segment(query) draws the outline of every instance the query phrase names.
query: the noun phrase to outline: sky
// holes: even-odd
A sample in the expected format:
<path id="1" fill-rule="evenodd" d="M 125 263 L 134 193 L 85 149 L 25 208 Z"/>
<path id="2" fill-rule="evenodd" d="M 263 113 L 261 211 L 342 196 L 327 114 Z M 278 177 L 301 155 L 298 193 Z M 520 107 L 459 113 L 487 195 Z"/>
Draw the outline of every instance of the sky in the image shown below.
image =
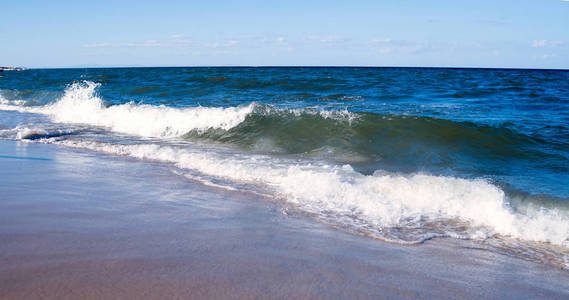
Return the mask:
<path id="1" fill-rule="evenodd" d="M 245 1 L 143 1 L 66 1 L 0 0 L 0 66 L 21 66 L 31 68 L 55 67 L 120 66 L 272 66 L 291 65 L 314 66 L 381 66 L 551 68 L 569 69 L 569 0 L 418 1 L 332 1 Z"/>

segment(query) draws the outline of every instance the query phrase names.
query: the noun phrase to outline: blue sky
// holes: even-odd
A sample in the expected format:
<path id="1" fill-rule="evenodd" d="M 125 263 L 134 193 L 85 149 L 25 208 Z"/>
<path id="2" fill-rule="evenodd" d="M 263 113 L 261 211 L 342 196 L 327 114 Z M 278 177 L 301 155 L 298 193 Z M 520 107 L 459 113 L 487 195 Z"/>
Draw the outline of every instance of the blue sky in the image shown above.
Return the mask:
<path id="1" fill-rule="evenodd" d="M 431 66 L 502 67 L 537 68 L 569 68 L 569 1 L 555 0 L 509 1 L 298 1 L 88 1 L 20 1 L 0 0 L 2 19 L 0 26 L 0 65 L 35 67 L 126 66 L 285 65 Z"/>

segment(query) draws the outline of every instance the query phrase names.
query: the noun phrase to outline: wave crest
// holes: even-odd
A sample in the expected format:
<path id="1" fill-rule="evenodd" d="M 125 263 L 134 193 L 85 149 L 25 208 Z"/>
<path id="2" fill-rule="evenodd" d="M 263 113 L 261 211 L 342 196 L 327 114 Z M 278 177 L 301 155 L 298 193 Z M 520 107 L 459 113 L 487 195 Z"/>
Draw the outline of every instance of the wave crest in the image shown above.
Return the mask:
<path id="1" fill-rule="evenodd" d="M 117 132 L 148 137 L 178 137 L 192 130 L 205 130 L 211 128 L 230 129 L 244 120 L 245 116 L 253 110 L 253 105 L 240 107 L 218 108 L 201 107 L 187 108 L 175 108 L 163 106 L 141 105 L 130 103 L 107 106 L 103 100 L 96 95 L 95 90 L 99 84 L 88 81 L 74 83 L 66 89 L 65 93 L 61 99 L 43 108 L 42 112 L 48 114 L 57 122 L 80 123 L 106 127 Z"/>

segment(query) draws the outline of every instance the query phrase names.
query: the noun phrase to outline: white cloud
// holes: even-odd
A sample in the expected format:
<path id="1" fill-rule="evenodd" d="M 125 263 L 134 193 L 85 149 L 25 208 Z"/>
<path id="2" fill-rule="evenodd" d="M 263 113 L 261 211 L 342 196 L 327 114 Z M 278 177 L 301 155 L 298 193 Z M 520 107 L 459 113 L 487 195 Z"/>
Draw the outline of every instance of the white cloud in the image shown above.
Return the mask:
<path id="1" fill-rule="evenodd" d="M 185 46 L 194 44 L 194 41 L 186 39 L 175 39 L 175 40 L 171 42 L 172 43 L 167 45 L 171 46 Z"/>
<path id="2" fill-rule="evenodd" d="M 234 46 L 240 43 L 240 41 L 238 40 L 231 40 L 227 41 L 225 44 L 224 42 L 224 46 L 229 47 Z"/>
<path id="3" fill-rule="evenodd" d="M 159 47 L 164 45 L 155 40 L 147 40 L 141 43 L 132 43 L 128 46 L 135 47 Z"/>
<path id="4" fill-rule="evenodd" d="M 107 47 L 111 47 L 114 45 L 111 43 L 101 42 L 103 43 L 95 43 L 87 44 L 83 45 L 83 47 L 88 48 L 98 48 Z"/>
<path id="5" fill-rule="evenodd" d="M 563 43 L 562 41 L 554 40 L 534 40 L 532 43 L 532 47 L 535 48 L 554 47 L 562 45 Z M 568 3 L 569 1 L 569 0 L 567 1 Z"/>
<path id="6" fill-rule="evenodd" d="M 388 45 L 396 47 L 414 47 L 420 44 L 420 43 L 412 41 L 404 40 L 398 40 L 390 38 L 377 38 L 369 40 L 369 44 L 376 45 L 384 45 L 382 46 Z"/>
<path id="7" fill-rule="evenodd" d="M 171 38 L 176 39 L 180 38 L 183 36 L 180 34 L 174 34 L 170 36 Z"/>
<path id="8" fill-rule="evenodd" d="M 545 47 L 547 42 L 546 40 L 534 40 L 532 43 L 532 47 L 536 48 Z"/>
<path id="9" fill-rule="evenodd" d="M 330 37 L 324 37 L 319 39 L 320 42 L 325 43 L 334 43 L 345 42 L 349 40 L 350 39 L 342 37 L 336 36 L 332 36 Z"/>
<path id="10" fill-rule="evenodd" d="M 377 39 L 372 39 L 368 42 L 373 43 L 388 43 L 392 41 L 392 39 L 390 38 L 385 38 L 381 39 L 375 38 Z"/>
<path id="11" fill-rule="evenodd" d="M 309 41 L 314 41 L 325 44 L 337 44 L 349 42 L 352 39 L 340 36 L 308 36 L 306 39 Z"/>
<path id="12" fill-rule="evenodd" d="M 217 42 L 219 41 L 204 43 L 203 45 L 208 48 L 217 48 L 232 47 L 240 43 L 240 41 L 238 40 L 229 40 L 225 42 Z"/>
<path id="13" fill-rule="evenodd" d="M 369 40 L 367 44 L 370 45 L 382 54 L 388 54 L 393 52 L 404 53 L 416 53 L 428 50 L 434 47 L 428 43 L 423 42 L 419 42 L 404 40 L 398 40 L 390 38 L 375 38 L 370 40 Z"/>
<path id="14" fill-rule="evenodd" d="M 131 47 L 161 47 L 166 45 L 154 40 L 145 40 L 147 41 L 139 42 L 114 43 L 104 42 L 87 44 L 83 45 L 83 47 L 88 48 L 110 48 Z"/>

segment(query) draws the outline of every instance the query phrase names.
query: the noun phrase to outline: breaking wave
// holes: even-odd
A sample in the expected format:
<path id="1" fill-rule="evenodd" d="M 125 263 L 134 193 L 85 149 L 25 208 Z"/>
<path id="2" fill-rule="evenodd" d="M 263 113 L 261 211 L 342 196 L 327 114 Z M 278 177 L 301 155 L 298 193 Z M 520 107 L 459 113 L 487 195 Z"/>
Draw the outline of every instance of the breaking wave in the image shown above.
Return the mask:
<path id="1" fill-rule="evenodd" d="M 423 174 L 404 175 L 380 172 L 369 175 L 364 175 L 355 171 L 348 165 L 337 165 L 306 163 L 292 163 L 265 155 L 249 156 L 229 156 L 177 147 L 151 144 L 137 145 L 124 145 L 105 143 L 77 141 L 60 141 L 59 144 L 116 154 L 173 163 L 179 168 L 194 170 L 204 174 L 241 182 L 258 184 L 272 190 L 283 199 L 307 211 L 329 220 L 338 220 L 387 240 L 409 243 L 419 242 L 437 235 L 464 238 L 486 238 L 497 234 L 532 241 L 546 242 L 569 247 L 569 217 L 565 211 L 528 206 L 523 209 L 512 207 L 504 191 L 486 180 L 476 179 L 471 180 L 452 177 Z M 407 235 L 403 232 L 397 232 L 397 227 L 423 229 Z"/>

